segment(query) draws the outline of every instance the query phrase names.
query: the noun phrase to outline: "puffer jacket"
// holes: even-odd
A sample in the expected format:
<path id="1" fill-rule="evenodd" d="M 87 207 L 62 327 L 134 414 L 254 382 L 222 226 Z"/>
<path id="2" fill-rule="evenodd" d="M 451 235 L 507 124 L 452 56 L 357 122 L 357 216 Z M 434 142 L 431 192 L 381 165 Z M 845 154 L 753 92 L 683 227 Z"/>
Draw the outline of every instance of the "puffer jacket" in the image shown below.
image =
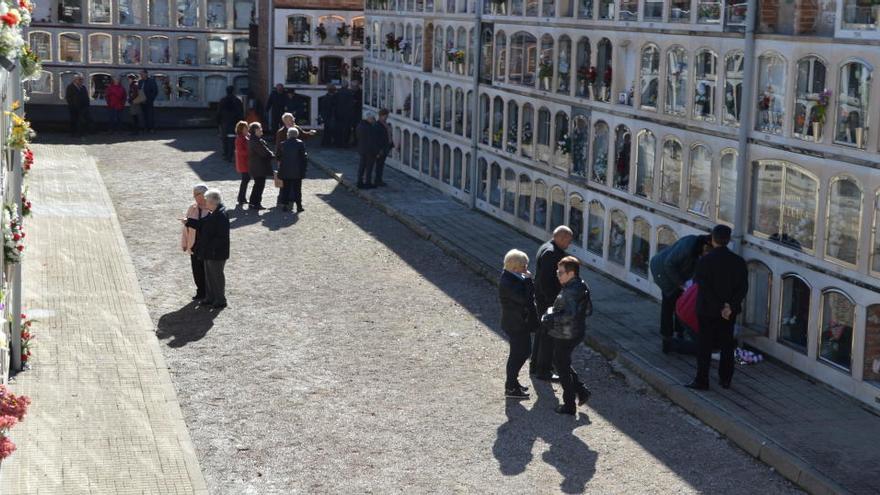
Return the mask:
<path id="1" fill-rule="evenodd" d="M 562 340 L 580 340 L 584 338 L 586 329 L 586 317 L 592 315 L 592 306 L 590 290 L 586 283 L 579 278 L 574 278 L 563 286 L 553 305 L 542 318 L 542 322 L 548 330 L 548 336 Z"/>
<path id="2" fill-rule="evenodd" d="M 527 333 L 535 330 L 538 322 L 535 304 L 534 284 L 531 278 L 518 275 L 504 269 L 499 282 L 499 298 L 501 306 L 501 329 L 509 335 Z"/>
<path id="3" fill-rule="evenodd" d="M 689 235 L 683 237 L 671 245 L 663 249 L 650 260 L 651 273 L 655 282 L 665 295 L 671 295 L 680 288 L 685 282 L 693 277 L 699 257 L 702 253 L 702 246 L 708 242 L 708 236 L 694 235 Z"/>

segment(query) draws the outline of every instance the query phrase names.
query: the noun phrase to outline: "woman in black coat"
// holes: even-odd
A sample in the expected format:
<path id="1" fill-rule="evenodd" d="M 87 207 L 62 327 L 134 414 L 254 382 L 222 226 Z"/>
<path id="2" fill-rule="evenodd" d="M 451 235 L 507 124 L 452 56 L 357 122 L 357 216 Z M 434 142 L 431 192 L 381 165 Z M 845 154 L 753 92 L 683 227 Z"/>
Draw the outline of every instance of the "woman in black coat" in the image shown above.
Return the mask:
<path id="1" fill-rule="evenodd" d="M 263 131 L 260 123 L 255 122 L 249 125 L 250 137 L 248 141 L 248 160 L 249 174 L 254 179 L 254 184 L 249 201 L 250 208 L 257 210 L 263 209 L 261 202 L 265 185 L 266 177 L 273 176 L 272 160 L 275 156 L 262 137 Z"/>
<path id="2" fill-rule="evenodd" d="M 499 295 L 502 316 L 501 327 L 508 336 L 510 348 L 506 369 L 505 395 L 509 398 L 520 399 L 528 399 L 527 387 L 522 386 L 518 380 L 519 372 L 531 353 L 531 333 L 536 327 L 538 321 L 535 304 L 534 285 L 531 274 L 528 270 L 528 257 L 525 253 L 514 249 L 505 254 L 504 267 L 499 283 Z"/>

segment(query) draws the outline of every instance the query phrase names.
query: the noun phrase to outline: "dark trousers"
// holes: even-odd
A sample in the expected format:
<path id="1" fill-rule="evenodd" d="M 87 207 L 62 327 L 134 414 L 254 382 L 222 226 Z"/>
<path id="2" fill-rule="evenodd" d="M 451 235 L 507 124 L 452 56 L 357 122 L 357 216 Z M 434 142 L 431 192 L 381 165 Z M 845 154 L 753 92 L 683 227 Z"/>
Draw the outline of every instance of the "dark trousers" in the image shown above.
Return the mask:
<path id="1" fill-rule="evenodd" d="M 661 335 L 665 338 L 671 338 L 674 333 L 682 334 L 675 314 L 676 302 L 683 292 L 681 289 L 677 289 L 674 293 L 662 295 L 661 306 L 661 320 L 660 325 Z"/>
<path id="2" fill-rule="evenodd" d="M 206 279 L 204 262 L 198 259 L 195 255 L 191 255 L 191 266 L 193 278 L 197 289 L 196 294 L 196 298 L 205 298 L 206 295 L 205 280 Z"/>
<path id="3" fill-rule="evenodd" d="M 266 178 L 264 177 L 253 177 L 254 184 L 251 192 L 249 204 L 253 206 L 261 206 L 262 197 L 265 186 Z"/>
<path id="4" fill-rule="evenodd" d="M 109 113 L 109 130 L 114 132 L 122 129 L 122 119 L 123 109 L 108 109 Z"/>
<path id="5" fill-rule="evenodd" d="M 321 145 L 327 147 L 336 145 L 336 130 L 334 125 L 325 122 L 323 129 L 322 136 Z"/>
<path id="6" fill-rule="evenodd" d="M 548 336 L 543 328 L 538 328 L 534 335 L 534 339 L 531 350 L 531 364 L 530 366 L 531 372 L 538 374 L 547 374 L 552 372 L 553 364 L 552 360 L 553 356 L 554 339 Z M 546 312 L 547 306 L 540 305 L 537 307 L 538 315 L 542 315 Z"/>
<path id="7" fill-rule="evenodd" d="M 571 365 L 572 361 L 572 354 L 574 350 L 580 343 L 580 339 L 562 340 L 564 339 L 554 339 L 553 354 L 553 363 L 556 370 L 560 377 L 560 383 L 563 389 L 563 402 L 565 406 L 574 406 L 577 391 L 583 386 L 577 374 Z"/>
<path id="8" fill-rule="evenodd" d="M 527 332 L 521 332 L 508 335 L 510 348 L 506 366 L 506 377 L 505 388 L 510 389 L 519 385 L 518 376 L 521 369 L 529 357 L 531 350 L 531 334 Z"/>
<path id="9" fill-rule="evenodd" d="M 371 179 L 375 161 L 375 157 L 371 157 L 363 154 L 361 154 L 358 170 L 357 184 L 371 184 Z"/>
<path id="10" fill-rule="evenodd" d="M 278 198 L 278 205 L 286 205 L 294 202 L 298 207 L 302 207 L 302 194 L 301 190 L 302 186 L 302 179 L 284 179 L 282 188 L 280 190 Z"/>
<path id="11" fill-rule="evenodd" d="M 220 138 L 222 142 L 223 152 L 224 158 L 233 158 L 234 142 L 235 136 L 228 136 L 227 134 L 223 133 Z"/>
<path id="12" fill-rule="evenodd" d="M 132 134 L 136 134 L 139 132 L 140 128 L 140 119 L 138 114 L 134 113 L 132 115 Z"/>
<path id="13" fill-rule="evenodd" d="M 343 147 L 348 147 L 350 143 L 349 142 L 351 138 L 352 132 L 352 128 L 347 125 L 341 125 L 339 129 L 338 136 L 338 140 L 337 145 Z"/>
<path id="14" fill-rule="evenodd" d="M 237 201 L 239 203 L 247 203 L 247 186 L 251 179 L 250 175 L 246 172 L 242 172 Z"/>
<path id="15" fill-rule="evenodd" d="M 143 116 L 143 122 L 145 130 L 152 131 L 154 128 L 154 105 L 150 102 L 146 101 L 141 104 L 141 108 Z"/>
<path id="16" fill-rule="evenodd" d="M 387 157 L 387 153 L 381 153 L 376 160 L 374 168 L 374 179 L 373 183 L 378 184 L 383 182 L 383 176 L 385 161 Z"/>
<path id="17" fill-rule="evenodd" d="M 75 136 L 80 136 L 88 132 L 88 128 L 90 124 L 89 112 L 88 107 L 84 108 L 68 107 L 70 119 L 70 132 Z"/>
<path id="18" fill-rule="evenodd" d="M 206 293 L 205 299 L 212 304 L 226 304 L 225 289 L 225 280 L 224 269 L 226 260 L 204 260 L 205 281 Z"/>
<path id="19" fill-rule="evenodd" d="M 719 378 L 723 384 L 731 381 L 734 371 L 734 354 L 736 342 L 734 336 L 734 322 L 719 317 L 710 318 L 699 316 L 700 330 L 697 337 L 698 352 L 697 357 L 697 372 L 696 381 L 701 384 L 708 384 L 711 365 L 711 356 L 713 348 L 720 348 Z"/>

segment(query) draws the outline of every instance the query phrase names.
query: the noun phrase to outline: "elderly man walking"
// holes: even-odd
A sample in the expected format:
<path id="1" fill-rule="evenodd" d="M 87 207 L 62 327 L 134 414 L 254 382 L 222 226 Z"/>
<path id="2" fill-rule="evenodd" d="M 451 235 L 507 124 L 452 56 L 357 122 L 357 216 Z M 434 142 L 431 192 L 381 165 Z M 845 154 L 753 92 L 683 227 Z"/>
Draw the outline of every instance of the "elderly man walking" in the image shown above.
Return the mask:
<path id="1" fill-rule="evenodd" d="M 358 150 L 360 157 L 357 180 L 357 187 L 364 189 L 374 188 L 375 186 L 371 181 L 374 166 L 383 145 L 384 141 L 379 134 L 380 129 L 376 125 L 376 116 L 374 112 L 368 111 L 365 116 L 365 119 L 360 122 L 356 130 L 358 142 Z M 380 131 L 384 132 L 384 128 Z"/>
<path id="2" fill-rule="evenodd" d="M 539 248 L 536 257 L 535 290 L 537 313 L 542 316 L 553 304 L 562 287 L 557 275 L 558 265 L 561 260 L 567 256 L 566 250 L 572 242 L 573 234 L 570 228 L 564 225 L 554 228 L 553 237 Z M 530 371 L 537 379 L 548 380 L 554 379 L 552 365 L 554 340 L 543 329 L 536 332 L 531 354 Z"/>
<path id="3" fill-rule="evenodd" d="M 297 213 L 305 211 L 302 205 L 302 181 L 305 177 L 307 166 L 307 155 L 304 144 L 299 138 L 299 131 L 295 126 L 287 130 L 287 138 L 278 149 L 276 154 L 279 164 L 277 176 L 283 183 L 279 193 L 278 204 L 282 206 L 284 211 L 290 211 L 295 202 Z"/>
<path id="4" fill-rule="evenodd" d="M 230 253 L 230 224 L 226 209 L 222 202 L 221 192 L 215 189 L 210 189 L 204 195 L 206 208 L 211 212 L 202 219 L 185 219 L 185 226 L 197 229 L 196 243 L 193 249 L 197 257 L 204 263 L 205 281 L 205 298 L 199 302 L 203 307 L 224 308 L 228 305 L 225 294 L 225 280 L 224 269 Z"/>
<path id="5" fill-rule="evenodd" d="M 76 74 L 70 84 L 66 87 L 65 94 L 65 100 L 68 107 L 70 119 L 70 132 L 75 137 L 80 137 L 87 131 L 91 122 L 89 114 L 90 100 L 87 88 L 84 85 L 84 80 L 82 75 Z"/>

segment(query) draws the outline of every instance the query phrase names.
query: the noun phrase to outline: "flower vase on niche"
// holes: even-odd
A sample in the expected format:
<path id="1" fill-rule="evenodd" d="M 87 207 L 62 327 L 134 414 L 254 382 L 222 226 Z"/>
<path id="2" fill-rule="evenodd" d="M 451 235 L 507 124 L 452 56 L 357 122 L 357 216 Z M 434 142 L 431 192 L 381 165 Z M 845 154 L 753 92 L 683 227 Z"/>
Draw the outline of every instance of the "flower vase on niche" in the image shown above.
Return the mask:
<path id="1" fill-rule="evenodd" d="M 857 148 L 861 149 L 863 148 L 864 140 L 864 130 L 862 127 L 858 127 L 854 129 L 855 135 L 855 141 Z"/>
<path id="2" fill-rule="evenodd" d="M 816 121 L 812 122 L 812 127 L 814 142 L 818 143 L 819 142 L 821 141 L 821 125 L 823 125 L 819 122 Z"/>

